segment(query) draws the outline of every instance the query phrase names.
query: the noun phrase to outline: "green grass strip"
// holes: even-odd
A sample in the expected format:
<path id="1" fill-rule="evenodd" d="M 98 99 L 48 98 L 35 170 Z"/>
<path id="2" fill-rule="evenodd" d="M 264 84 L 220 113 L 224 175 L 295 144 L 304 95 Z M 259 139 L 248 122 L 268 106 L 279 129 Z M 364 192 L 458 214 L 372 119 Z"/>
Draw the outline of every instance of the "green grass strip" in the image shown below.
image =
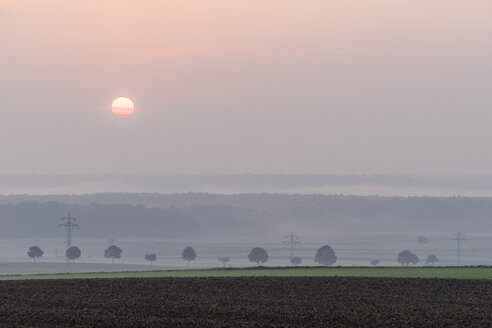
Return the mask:
<path id="1" fill-rule="evenodd" d="M 299 267 L 297 268 L 257 268 L 235 269 L 214 269 L 196 270 L 152 271 L 130 272 L 116 272 L 110 273 L 106 272 L 92 273 L 54 274 L 14 275 L 0 276 L 0 280 L 50 279 L 77 279 L 100 278 L 130 278 L 165 277 L 255 277 L 263 276 L 282 277 L 326 277 L 333 276 L 356 277 L 381 277 L 404 278 L 445 278 L 468 279 L 492 279 L 492 267 L 330 267 L 326 268 L 314 267 Z"/>

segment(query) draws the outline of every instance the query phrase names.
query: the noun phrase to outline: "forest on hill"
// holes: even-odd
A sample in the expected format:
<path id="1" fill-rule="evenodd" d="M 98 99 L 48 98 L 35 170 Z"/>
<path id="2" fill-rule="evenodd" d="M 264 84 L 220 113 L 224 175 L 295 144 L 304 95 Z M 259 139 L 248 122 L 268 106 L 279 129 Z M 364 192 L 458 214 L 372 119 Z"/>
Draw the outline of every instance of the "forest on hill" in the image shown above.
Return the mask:
<path id="1" fill-rule="evenodd" d="M 478 233 L 492 231 L 492 198 L 450 197 L 396 197 L 327 195 L 249 194 L 225 195 L 198 193 L 167 194 L 147 193 L 106 193 L 79 195 L 49 195 L 41 196 L 29 195 L 1 196 L 0 201 L 0 237 L 35 237 L 39 238 L 59 236 L 58 225 L 61 218 L 69 213 L 80 218 L 83 226 L 79 233 L 86 237 L 137 237 L 176 238 L 260 235 L 282 233 L 293 230 L 305 233 L 368 232 L 445 232 L 461 230 Z"/>

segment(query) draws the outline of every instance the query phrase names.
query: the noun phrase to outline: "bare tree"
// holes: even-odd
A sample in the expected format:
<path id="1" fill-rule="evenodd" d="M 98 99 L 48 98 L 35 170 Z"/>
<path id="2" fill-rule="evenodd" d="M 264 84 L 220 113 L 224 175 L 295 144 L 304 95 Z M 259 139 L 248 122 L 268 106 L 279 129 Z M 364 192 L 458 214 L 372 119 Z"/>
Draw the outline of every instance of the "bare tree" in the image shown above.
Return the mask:
<path id="1" fill-rule="evenodd" d="M 228 257 L 222 256 L 217 257 L 218 260 L 223 263 L 224 268 L 227 261 L 228 263 L 230 260 L 230 258 Z"/>
<path id="2" fill-rule="evenodd" d="M 380 262 L 380 260 L 378 259 L 375 259 L 371 260 L 370 264 L 373 266 L 377 266 Z"/>
<path id="3" fill-rule="evenodd" d="M 435 262 L 439 262 L 438 257 L 437 259 L 436 255 L 432 254 L 430 255 L 428 255 L 426 259 L 426 264 L 429 264 L 434 265 Z"/>

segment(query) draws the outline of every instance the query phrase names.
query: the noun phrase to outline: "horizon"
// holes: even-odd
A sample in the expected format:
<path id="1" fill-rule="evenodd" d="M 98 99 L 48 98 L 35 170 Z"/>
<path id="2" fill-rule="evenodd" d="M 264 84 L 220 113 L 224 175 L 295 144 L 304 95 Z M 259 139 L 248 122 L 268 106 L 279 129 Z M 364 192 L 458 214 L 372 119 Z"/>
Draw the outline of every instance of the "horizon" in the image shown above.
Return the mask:
<path id="1" fill-rule="evenodd" d="M 158 193 L 167 194 L 192 192 L 229 195 L 247 193 L 272 193 L 308 195 L 312 194 L 333 195 L 339 194 L 360 196 L 445 197 L 492 197 L 492 175 L 468 175 L 454 176 L 446 175 L 434 176 L 412 175 L 344 175 L 322 174 L 234 174 L 191 174 L 109 173 L 99 174 L 20 175 L 0 175 L 0 195 L 50 195 L 118 193 Z"/>

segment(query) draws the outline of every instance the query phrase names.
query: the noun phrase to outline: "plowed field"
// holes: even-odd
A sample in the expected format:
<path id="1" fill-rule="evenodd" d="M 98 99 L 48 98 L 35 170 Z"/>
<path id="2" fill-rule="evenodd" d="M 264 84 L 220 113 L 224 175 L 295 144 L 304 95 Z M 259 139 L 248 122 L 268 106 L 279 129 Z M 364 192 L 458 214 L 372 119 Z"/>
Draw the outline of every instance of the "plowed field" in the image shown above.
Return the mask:
<path id="1" fill-rule="evenodd" d="M 492 281 L 477 280 L 422 279 L 354 278 L 329 277 L 251 277 L 247 278 L 162 278 L 0 281 L 0 327 L 7 327 L 335 327 L 492 327 Z"/>

